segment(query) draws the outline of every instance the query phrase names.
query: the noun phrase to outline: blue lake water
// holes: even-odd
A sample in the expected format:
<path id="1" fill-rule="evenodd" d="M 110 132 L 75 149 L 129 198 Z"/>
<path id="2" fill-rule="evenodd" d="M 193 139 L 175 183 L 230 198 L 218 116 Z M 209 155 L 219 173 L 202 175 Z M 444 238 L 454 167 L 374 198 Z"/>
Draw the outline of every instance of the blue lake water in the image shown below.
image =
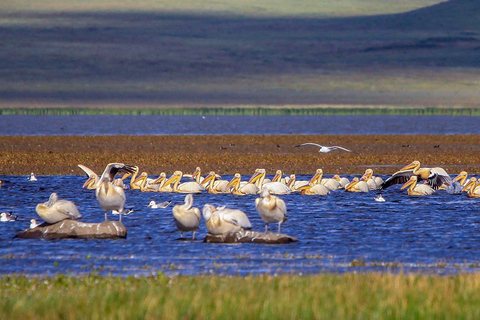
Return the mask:
<path id="1" fill-rule="evenodd" d="M 374 201 L 375 193 L 355 194 L 338 190 L 327 196 L 303 196 L 298 193 L 282 196 L 287 205 L 289 220 L 281 227 L 284 233 L 297 237 L 300 241 L 296 243 L 277 245 L 249 244 L 208 244 L 202 242 L 206 229 L 203 220 L 197 235 L 198 241 L 181 241 L 174 223 L 171 210 L 174 204 L 183 203 L 184 195 L 165 193 L 143 193 L 137 190 L 127 190 L 127 206 L 135 210 L 123 220 L 128 232 L 127 239 L 109 240 L 38 240 L 13 238 L 16 234 L 29 227 L 30 219 L 38 217 L 35 211 L 36 204 L 47 201 L 51 192 L 57 191 L 60 197 L 74 201 L 87 222 L 102 222 L 103 214 L 92 190 L 85 190 L 81 187 L 86 178 L 82 176 L 39 176 L 37 182 L 27 181 L 27 176 L 1 176 L 5 183 L 0 190 L 0 211 L 11 211 L 20 217 L 16 222 L 0 222 L 0 274 L 14 273 L 52 275 L 57 273 L 76 274 L 95 272 L 118 275 L 147 275 L 159 272 L 191 275 L 211 273 L 229 275 L 292 273 L 303 274 L 324 272 L 371 271 L 416 272 L 442 274 L 480 271 L 480 202 L 463 195 L 450 195 L 442 191 L 426 197 L 410 197 L 396 185 L 383 192 L 385 203 Z M 254 207 L 254 196 L 214 195 L 204 193 L 194 196 L 196 206 L 201 207 L 206 203 L 243 209 L 249 217 L 255 230 L 262 231 L 265 227 Z M 173 200 L 172 204 L 165 209 L 151 209 L 146 207 L 150 200 L 162 201 Z M 365 262 L 366 266 L 351 266 L 354 260 Z M 298 179 L 310 178 L 298 175 Z M 114 220 L 119 216 L 109 216 Z M 276 224 L 269 227 L 275 230 Z"/>
<path id="2" fill-rule="evenodd" d="M 90 116 L 57 116 L 53 115 L 43 116 L 0 116 L 0 135 L 115 135 L 119 134 L 148 135 L 157 135 L 170 134 L 174 135 L 227 134 L 480 134 L 479 118 L 464 116 L 119 116 L 100 115 Z"/>

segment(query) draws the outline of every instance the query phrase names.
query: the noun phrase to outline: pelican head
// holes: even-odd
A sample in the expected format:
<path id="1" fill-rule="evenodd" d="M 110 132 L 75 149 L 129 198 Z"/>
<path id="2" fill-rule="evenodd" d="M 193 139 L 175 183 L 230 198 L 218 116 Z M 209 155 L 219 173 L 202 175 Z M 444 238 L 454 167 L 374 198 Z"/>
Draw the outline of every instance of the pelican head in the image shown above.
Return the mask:
<path id="1" fill-rule="evenodd" d="M 401 171 L 406 170 L 415 169 L 420 167 L 420 162 L 416 160 L 414 161 L 408 165 L 404 167 L 401 169 L 399 170 Z"/>
<path id="2" fill-rule="evenodd" d="M 417 176 L 411 176 L 409 180 L 403 185 L 402 185 L 401 189 L 404 189 L 410 186 L 411 185 L 416 185 L 417 183 Z"/>
<path id="3" fill-rule="evenodd" d="M 272 182 L 280 182 L 283 174 L 282 171 L 283 170 L 277 170 L 275 175 L 273 179 L 272 178 Z"/>
<path id="4" fill-rule="evenodd" d="M 358 179 L 360 178 L 356 177 L 354 178 L 353 178 L 351 182 L 347 185 L 345 186 L 345 190 L 349 190 L 350 189 L 361 181 Z"/>
<path id="5" fill-rule="evenodd" d="M 166 178 L 166 176 L 165 172 L 161 172 L 159 176 L 156 180 L 154 180 L 153 184 L 157 184 L 165 180 Z"/>
<path id="6" fill-rule="evenodd" d="M 89 175 L 88 179 L 86 181 L 83 185 L 82 188 L 88 187 L 86 188 L 91 189 L 96 185 L 98 179 L 97 179 L 98 177 L 93 175 Z"/>
<path id="7" fill-rule="evenodd" d="M 205 178 L 202 182 L 203 185 L 206 185 L 209 181 L 214 180 L 217 178 L 215 172 L 213 171 L 211 171 Z"/>
<path id="8" fill-rule="evenodd" d="M 201 169 L 200 167 L 196 167 L 196 168 L 192 175 L 192 179 L 195 180 L 199 179 L 201 174 Z"/>
<path id="9" fill-rule="evenodd" d="M 320 182 L 323 176 L 323 170 L 321 169 L 317 169 L 314 175 L 310 180 L 311 183 Z"/>
<path id="10" fill-rule="evenodd" d="M 250 183 L 254 183 L 262 177 L 264 177 L 266 173 L 265 169 L 256 169 L 254 174 L 250 179 L 248 182 Z"/>
<path id="11" fill-rule="evenodd" d="M 372 177 L 373 173 L 373 170 L 371 169 L 366 169 L 365 173 L 364 174 L 361 179 L 362 180 L 363 178 L 366 182 L 368 180 Z"/>
<path id="12" fill-rule="evenodd" d="M 235 173 L 235 174 L 231 181 L 227 184 L 226 188 L 228 189 L 233 186 L 236 186 L 240 184 L 241 177 L 240 173 Z"/>
<path id="13" fill-rule="evenodd" d="M 477 181 L 477 178 L 473 177 L 472 177 L 468 183 L 463 187 L 462 191 L 466 191 L 470 189 L 470 186 L 475 185 L 476 185 Z"/>
<path id="14" fill-rule="evenodd" d="M 340 176 L 337 174 L 333 176 L 333 180 L 334 179 L 338 181 L 340 181 L 341 177 L 340 179 Z"/>
<path id="15" fill-rule="evenodd" d="M 467 178 L 468 174 L 466 171 L 462 171 L 452 180 L 457 181 L 459 181 L 463 180 Z"/>
<path id="16" fill-rule="evenodd" d="M 175 171 L 172 175 L 165 183 L 165 185 L 168 185 L 174 182 L 180 181 L 183 175 L 184 174 L 180 171 Z"/>
<path id="17" fill-rule="evenodd" d="M 211 217 L 214 212 L 218 210 L 216 208 L 214 205 L 208 204 L 203 205 L 202 214 L 205 220 L 206 221 L 210 220 Z"/>
<path id="18" fill-rule="evenodd" d="M 132 182 L 135 184 L 140 183 L 138 182 L 143 182 L 144 180 L 148 178 L 148 174 L 147 172 L 143 172 Z"/>

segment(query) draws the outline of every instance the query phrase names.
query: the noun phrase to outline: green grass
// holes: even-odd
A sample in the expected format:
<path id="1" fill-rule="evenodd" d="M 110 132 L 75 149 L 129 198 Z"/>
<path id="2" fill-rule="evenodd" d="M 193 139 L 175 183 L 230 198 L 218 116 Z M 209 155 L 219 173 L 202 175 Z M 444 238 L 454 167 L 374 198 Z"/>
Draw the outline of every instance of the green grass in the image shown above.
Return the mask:
<path id="1" fill-rule="evenodd" d="M 480 108 L 457 107 L 455 108 L 448 107 L 444 108 L 422 107 L 395 107 L 373 106 L 368 107 L 350 106 L 323 106 L 319 107 L 305 106 L 285 106 L 277 107 L 255 106 L 239 106 L 235 107 L 223 107 L 173 108 L 149 108 L 145 109 L 119 108 L 27 108 L 6 108 L 0 109 L 0 115 L 262 115 L 266 116 L 283 115 L 321 115 L 325 116 L 332 115 L 408 115 L 412 116 L 419 115 L 438 115 L 461 116 L 480 116 Z"/>
<path id="2" fill-rule="evenodd" d="M 288 275 L 280 276 L 230 277 L 208 276 L 189 277 L 185 276 L 167 277 L 161 274 L 154 277 L 127 278 L 101 277 L 93 275 L 80 277 L 60 276 L 45 278 L 35 278 L 20 276 L 4 276 L 0 278 L 0 319 L 232 319 L 436 319 L 480 319 L 480 311 L 477 304 L 480 299 L 480 274 L 465 274 L 453 276 L 444 276 L 376 274 L 358 274 L 349 273 L 341 275 L 331 274 L 309 276 L 298 276 Z"/>

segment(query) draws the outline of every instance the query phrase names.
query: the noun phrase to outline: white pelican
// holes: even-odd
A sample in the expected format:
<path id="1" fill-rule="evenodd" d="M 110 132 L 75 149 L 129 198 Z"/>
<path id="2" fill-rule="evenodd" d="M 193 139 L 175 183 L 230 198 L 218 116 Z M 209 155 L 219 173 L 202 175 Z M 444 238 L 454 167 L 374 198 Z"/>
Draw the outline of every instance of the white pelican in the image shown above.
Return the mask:
<path id="1" fill-rule="evenodd" d="M 98 182 L 99 178 L 97 174 L 92 170 L 84 165 L 78 164 L 78 167 L 82 169 L 86 174 L 88 178 L 87 180 L 82 187 L 83 188 L 87 187 L 87 189 L 96 189 L 96 187 L 95 187 Z M 116 178 L 114 182 L 113 181 L 114 185 L 127 189 L 124 183 L 124 179 L 130 175 L 131 175 L 131 173 L 127 173 L 129 174 L 125 174 L 122 178 L 117 179 Z"/>
<path id="2" fill-rule="evenodd" d="M 38 180 L 33 172 L 32 171 L 30 175 L 27 179 L 30 181 L 36 181 Z"/>
<path id="3" fill-rule="evenodd" d="M 251 183 L 247 183 L 242 186 L 241 183 L 241 175 L 237 172 L 229 183 L 228 182 L 227 188 L 229 188 L 229 190 L 232 186 L 234 188 L 230 192 L 235 195 L 257 194 L 258 194 L 259 190 L 259 189 L 255 184 Z"/>
<path id="4" fill-rule="evenodd" d="M 361 178 L 361 180 L 363 179 L 367 184 L 369 188 L 369 190 L 378 190 L 381 184 L 377 184 L 377 181 L 380 182 L 380 180 L 376 179 L 378 177 L 374 177 L 373 174 L 373 170 L 371 169 L 366 169 L 365 173 L 364 174 Z M 382 181 L 381 183 L 383 183 L 383 179 L 382 180 L 379 176 L 378 178 Z"/>
<path id="5" fill-rule="evenodd" d="M 140 189 L 141 187 L 141 181 L 138 181 L 137 178 L 139 171 L 139 167 L 135 165 L 133 173 L 130 180 L 130 188 L 131 190 Z"/>
<path id="6" fill-rule="evenodd" d="M 171 200 L 160 203 L 157 204 L 154 200 L 150 201 L 148 205 L 146 206 L 152 209 L 164 208 L 168 207 L 168 206 L 171 202 Z"/>
<path id="7" fill-rule="evenodd" d="M 480 198 L 480 184 L 476 177 L 472 177 L 468 183 L 467 183 L 463 189 L 463 191 L 468 191 L 467 196 L 471 198 Z"/>
<path id="8" fill-rule="evenodd" d="M 267 188 L 263 188 L 260 194 L 260 198 L 255 199 L 255 206 L 260 216 L 265 223 L 265 233 L 269 232 L 268 231 L 268 223 L 278 223 L 278 233 L 280 233 L 281 228 L 281 224 L 287 220 L 287 208 L 285 202 L 277 196 L 271 195 Z"/>
<path id="9" fill-rule="evenodd" d="M 330 152 L 334 150 L 341 150 L 349 152 L 353 152 L 351 150 L 338 146 L 331 146 L 329 147 L 314 143 L 302 143 L 304 144 L 297 145 L 294 147 L 310 146 L 310 145 L 319 147 L 320 148 L 319 151 L 321 153 L 326 153 Z"/>
<path id="10" fill-rule="evenodd" d="M 416 175 L 418 180 L 426 180 L 429 186 L 430 186 L 435 190 L 439 189 L 443 184 L 451 184 L 452 180 L 446 171 L 442 168 L 437 167 L 433 168 L 420 168 L 420 162 L 415 160 L 410 164 L 404 167 L 390 177 L 381 185 L 381 189 L 385 189 L 392 185 L 397 184 L 401 184 L 407 182 L 411 176 Z"/>
<path id="11" fill-rule="evenodd" d="M 369 188 L 367 184 L 364 180 L 361 180 L 357 177 L 355 177 L 349 184 L 345 186 L 345 191 L 350 192 L 369 192 Z"/>
<path id="12" fill-rule="evenodd" d="M 175 223 L 177 227 L 181 234 L 181 238 L 183 238 L 183 232 L 193 231 L 193 235 L 192 239 L 195 240 L 195 235 L 200 225 L 201 215 L 200 211 L 197 207 L 193 207 L 193 194 L 188 194 L 185 198 L 185 203 L 182 205 L 175 205 L 172 210 Z"/>
<path id="13" fill-rule="evenodd" d="M 184 174 L 180 171 L 175 171 L 171 177 L 164 184 L 169 185 L 173 183 L 172 191 L 174 192 L 181 193 L 201 193 L 201 192 L 206 189 L 201 185 L 195 181 L 191 181 L 180 184 L 180 182 Z"/>
<path id="14" fill-rule="evenodd" d="M 344 187 L 350 183 L 349 178 L 341 177 L 337 174 L 333 176 L 333 179 L 337 180 L 339 183 L 340 184 L 339 189 L 346 188 Z"/>
<path id="15" fill-rule="evenodd" d="M 167 185 L 166 183 L 168 179 L 167 178 L 165 172 L 161 172 L 158 178 L 154 180 L 152 184 L 158 193 L 159 192 L 173 192 L 173 188 L 169 184 Z"/>
<path id="16" fill-rule="evenodd" d="M 287 185 L 293 192 L 300 191 L 301 191 L 300 188 L 308 185 L 310 181 L 306 181 L 302 180 L 298 181 L 296 180 L 296 176 L 295 174 L 291 174 L 288 181 Z"/>
<path id="17" fill-rule="evenodd" d="M 59 199 L 57 193 L 52 193 L 49 198 L 49 201 L 41 203 L 36 206 L 36 211 L 40 217 L 48 223 L 53 224 L 66 219 L 76 220 L 82 218 L 75 204 L 71 201 L 67 200 Z"/>
<path id="18" fill-rule="evenodd" d="M 467 182 L 468 174 L 466 171 L 461 171 L 453 180 L 453 181 L 457 181 L 463 186 L 465 186 Z"/>
<path id="19" fill-rule="evenodd" d="M 135 172 L 136 168 L 135 166 L 128 165 L 121 163 L 109 163 L 106 167 L 99 180 L 95 185 L 96 193 L 96 197 L 98 201 L 105 213 L 105 221 L 109 220 L 107 214 L 109 209 L 117 211 L 120 215 L 119 221 L 122 221 L 122 215 L 125 210 L 126 197 L 124 189 L 112 183 L 114 181 L 116 173 L 124 173 Z"/>
<path id="20" fill-rule="evenodd" d="M 148 178 L 148 173 L 146 172 L 142 172 L 133 182 L 134 185 L 139 187 L 140 191 L 143 192 L 158 192 L 162 183 L 161 184 L 162 179 L 162 174 L 157 178 L 156 179 Z M 166 177 L 164 176 L 163 176 L 164 179 Z"/>
<path id="21" fill-rule="evenodd" d="M 39 227 L 39 225 L 36 220 L 37 219 L 32 219 L 30 220 L 30 224 L 29 228 L 32 229 L 36 228 L 38 225 Z"/>
<path id="22" fill-rule="evenodd" d="M 260 190 L 264 188 L 266 188 L 273 194 L 288 194 L 292 192 L 292 190 L 286 185 L 280 182 L 272 182 L 264 183 L 264 181 L 266 173 L 265 169 L 258 169 L 258 170 L 250 180 L 250 182 L 255 184 Z"/>
<path id="23" fill-rule="evenodd" d="M 0 215 L 0 221 L 3 222 L 9 222 L 16 221 L 18 217 L 18 216 L 10 214 L 12 213 L 10 212 L 2 212 Z"/>
<path id="24" fill-rule="evenodd" d="M 229 188 L 228 186 L 229 182 L 228 180 L 223 180 L 221 179 L 217 180 L 217 176 L 219 176 L 213 171 L 212 171 L 203 179 L 201 184 L 205 187 L 209 194 L 210 193 L 216 194 L 221 193 L 230 193 Z"/>
<path id="25" fill-rule="evenodd" d="M 206 226 L 209 233 L 215 235 L 233 233 L 240 231 L 244 229 L 247 230 L 252 228 L 251 224 L 248 218 L 244 212 L 240 210 L 236 209 L 232 209 L 224 207 L 216 207 L 210 204 L 205 204 L 202 210 L 203 216 L 205 220 Z"/>
<path id="26" fill-rule="evenodd" d="M 322 184 L 316 184 L 310 183 L 307 185 L 299 188 L 300 192 L 301 190 L 302 195 L 327 195 L 332 191 L 324 185 Z"/>
<path id="27" fill-rule="evenodd" d="M 434 193 L 434 189 L 427 184 L 417 184 L 418 179 L 416 175 L 414 175 L 410 177 L 410 179 L 400 188 L 403 189 L 409 187 L 407 193 L 409 196 L 424 195 L 430 195 Z"/>

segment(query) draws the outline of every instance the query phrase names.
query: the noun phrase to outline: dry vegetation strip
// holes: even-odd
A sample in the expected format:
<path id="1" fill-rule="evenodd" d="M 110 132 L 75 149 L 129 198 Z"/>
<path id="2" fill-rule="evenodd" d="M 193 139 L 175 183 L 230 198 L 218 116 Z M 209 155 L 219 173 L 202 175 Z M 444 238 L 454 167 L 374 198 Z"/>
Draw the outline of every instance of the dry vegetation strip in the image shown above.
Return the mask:
<path id="1" fill-rule="evenodd" d="M 84 174 L 77 168 L 77 164 L 85 164 L 100 173 L 108 162 L 120 162 L 138 165 L 141 170 L 153 175 L 162 172 L 170 173 L 176 170 L 191 172 L 199 165 L 204 171 L 213 170 L 221 174 L 232 174 L 236 172 L 247 174 L 260 166 L 271 173 L 280 168 L 286 173 L 309 174 L 322 167 L 326 174 L 360 174 L 368 167 L 373 168 L 377 174 L 389 174 L 414 160 L 418 160 L 427 165 L 443 166 L 451 175 L 465 169 L 472 174 L 480 173 L 480 138 L 475 135 L 433 135 L 429 136 L 357 135 L 322 136 L 296 135 L 263 136 L 255 135 L 226 135 L 224 136 L 6 136 L 0 137 L 0 174 L 5 175 L 11 174 L 18 175 L 28 174 L 32 171 L 41 175 Z M 304 142 L 316 142 L 328 145 L 340 145 L 355 151 L 354 153 L 334 152 L 320 155 L 315 147 L 294 148 L 294 146 Z"/>
<path id="2" fill-rule="evenodd" d="M 198 277 L 167 277 L 161 274 L 155 277 L 125 278 L 89 276 L 81 277 L 59 276 L 41 279 L 18 276 L 3 276 L 0 280 L 0 319 L 198 319 L 294 319 L 305 318 L 328 319 L 478 319 L 480 315 L 478 304 L 480 297 L 480 274 L 466 274 L 446 277 L 417 275 L 367 274 L 349 274 L 339 275 L 292 276 L 220 277 L 216 276 Z"/>

